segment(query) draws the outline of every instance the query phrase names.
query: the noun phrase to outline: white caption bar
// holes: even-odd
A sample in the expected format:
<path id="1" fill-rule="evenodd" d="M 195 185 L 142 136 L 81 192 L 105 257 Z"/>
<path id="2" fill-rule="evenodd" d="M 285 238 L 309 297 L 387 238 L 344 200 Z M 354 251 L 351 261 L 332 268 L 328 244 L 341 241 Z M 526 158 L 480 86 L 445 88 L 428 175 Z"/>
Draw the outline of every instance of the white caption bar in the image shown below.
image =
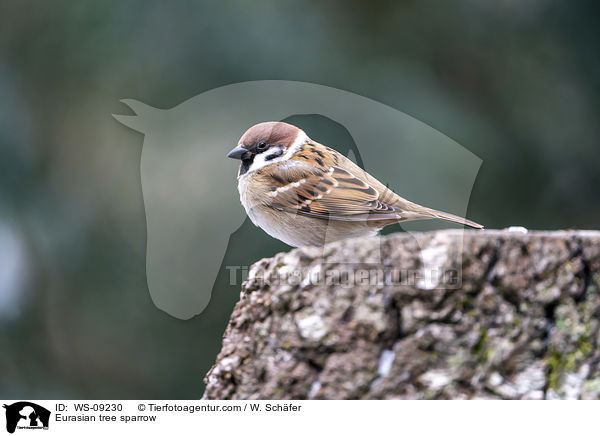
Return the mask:
<path id="1" fill-rule="evenodd" d="M 506 436 L 507 432 L 550 435 L 585 434 L 598 427 L 596 421 L 598 402 L 588 401 L 554 402 L 532 401 L 195 401 L 73 401 L 16 400 L 2 402 L 6 406 L 0 423 L 21 436 L 33 434 L 30 430 L 46 428 L 43 435 L 107 435 L 129 434 L 162 435 L 167 431 L 174 434 L 192 433 L 196 434 L 271 435 L 306 435 L 307 430 L 320 434 L 358 434 L 365 435 L 382 434 L 413 435 L 417 434 L 448 435 L 499 435 Z"/>

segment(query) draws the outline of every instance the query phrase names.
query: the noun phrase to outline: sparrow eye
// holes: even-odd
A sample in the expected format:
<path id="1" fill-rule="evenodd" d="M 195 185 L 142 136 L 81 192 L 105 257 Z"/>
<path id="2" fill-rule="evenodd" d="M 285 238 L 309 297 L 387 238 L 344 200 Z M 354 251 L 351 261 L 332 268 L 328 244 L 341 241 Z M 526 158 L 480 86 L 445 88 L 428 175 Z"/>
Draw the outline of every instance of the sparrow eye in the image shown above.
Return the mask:
<path id="1" fill-rule="evenodd" d="M 257 149 L 260 153 L 261 152 L 267 149 L 268 147 L 266 142 L 264 141 L 262 141 L 257 144 Z"/>

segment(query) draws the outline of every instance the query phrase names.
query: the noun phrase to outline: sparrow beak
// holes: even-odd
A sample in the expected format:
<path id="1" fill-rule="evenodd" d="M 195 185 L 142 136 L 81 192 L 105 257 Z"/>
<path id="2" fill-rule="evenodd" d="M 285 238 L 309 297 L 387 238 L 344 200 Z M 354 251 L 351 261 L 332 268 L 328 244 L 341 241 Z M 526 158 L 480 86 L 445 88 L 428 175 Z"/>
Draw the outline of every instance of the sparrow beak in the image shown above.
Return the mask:
<path id="1" fill-rule="evenodd" d="M 242 159 L 242 157 L 248 150 L 242 147 L 238 146 L 232 150 L 227 154 L 227 157 L 235 159 Z"/>

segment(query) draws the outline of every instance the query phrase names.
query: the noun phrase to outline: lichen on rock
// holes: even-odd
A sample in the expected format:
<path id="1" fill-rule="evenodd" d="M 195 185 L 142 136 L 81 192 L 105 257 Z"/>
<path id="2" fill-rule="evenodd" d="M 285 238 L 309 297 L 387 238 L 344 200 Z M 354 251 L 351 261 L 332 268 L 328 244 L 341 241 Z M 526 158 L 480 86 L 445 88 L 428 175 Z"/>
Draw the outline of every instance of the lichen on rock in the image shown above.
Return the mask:
<path id="1" fill-rule="evenodd" d="M 600 232 L 582 231 L 536 232 L 484 231 L 442 231 L 429 233 L 401 233 L 378 238 L 363 238 L 335 242 L 322 249 L 303 247 L 255 263 L 242 287 L 241 298 L 233 312 L 216 363 L 206 376 L 206 399 L 428 399 L 491 398 L 502 399 L 600 398 L 600 290 Z"/>

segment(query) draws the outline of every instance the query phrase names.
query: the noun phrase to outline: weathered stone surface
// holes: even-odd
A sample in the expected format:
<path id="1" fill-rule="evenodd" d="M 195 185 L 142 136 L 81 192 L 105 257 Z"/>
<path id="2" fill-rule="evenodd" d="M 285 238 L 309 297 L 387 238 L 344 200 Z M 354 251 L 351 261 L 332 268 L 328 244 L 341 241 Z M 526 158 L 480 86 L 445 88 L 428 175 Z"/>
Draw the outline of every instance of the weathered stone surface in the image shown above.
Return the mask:
<path id="1" fill-rule="evenodd" d="M 206 399 L 412 399 L 505 398 L 509 399 L 600 398 L 600 232 L 582 231 L 539 232 L 524 233 L 504 231 L 442 231 L 422 234 L 396 234 L 385 237 L 341 241 L 326 246 L 324 251 L 313 247 L 300 248 L 256 263 L 251 269 L 223 339 L 223 347 L 207 377 Z M 424 274 L 426 269 L 448 274 Z"/>

